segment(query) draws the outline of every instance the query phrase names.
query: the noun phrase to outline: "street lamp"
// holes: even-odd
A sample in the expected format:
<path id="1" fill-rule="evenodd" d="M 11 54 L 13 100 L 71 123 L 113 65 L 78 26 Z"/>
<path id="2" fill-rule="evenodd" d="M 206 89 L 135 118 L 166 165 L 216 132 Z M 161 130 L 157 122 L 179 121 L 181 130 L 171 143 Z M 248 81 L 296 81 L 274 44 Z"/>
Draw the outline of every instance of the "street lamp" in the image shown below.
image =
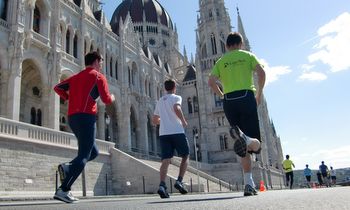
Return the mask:
<path id="1" fill-rule="evenodd" d="M 197 178 L 198 188 L 198 192 L 200 192 L 200 185 L 199 170 L 198 155 L 197 141 L 195 140 L 197 140 L 199 136 L 198 137 L 198 132 L 197 128 L 194 127 L 193 130 L 193 139 L 194 143 L 195 157 L 197 172 Z"/>

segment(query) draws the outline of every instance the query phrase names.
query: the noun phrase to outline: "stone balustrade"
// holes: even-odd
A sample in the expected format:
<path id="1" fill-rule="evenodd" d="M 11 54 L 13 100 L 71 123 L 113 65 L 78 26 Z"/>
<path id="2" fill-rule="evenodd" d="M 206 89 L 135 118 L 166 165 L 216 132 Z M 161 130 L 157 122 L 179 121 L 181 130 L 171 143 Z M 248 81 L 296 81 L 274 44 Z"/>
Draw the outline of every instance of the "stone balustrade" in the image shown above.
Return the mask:
<path id="1" fill-rule="evenodd" d="M 63 146 L 77 148 L 77 142 L 75 136 L 71 133 L 63 132 L 43 127 L 29 124 L 8 119 L 0 117 L 0 136 L 16 138 L 25 141 L 36 143 L 40 143 L 52 145 Z M 104 154 L 109 154 L 110 149 L 114 147 L 114 143 L 103 141 L 98 139 L 96 142 L 100 152 Z"/>

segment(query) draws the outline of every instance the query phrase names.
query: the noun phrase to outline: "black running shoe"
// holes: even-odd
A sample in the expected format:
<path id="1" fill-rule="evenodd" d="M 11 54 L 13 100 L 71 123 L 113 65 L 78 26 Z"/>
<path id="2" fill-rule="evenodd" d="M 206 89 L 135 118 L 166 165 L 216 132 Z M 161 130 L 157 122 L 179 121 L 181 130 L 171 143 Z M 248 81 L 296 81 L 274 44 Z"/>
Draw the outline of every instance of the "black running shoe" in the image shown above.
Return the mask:
<path id="1" fill-rule="evenodd" d="M 245 196 L 251 196 L 256 195 L 258 194 L 256 190 L 251 186 L 247 184 L 246 186 L 245 184 L 244 195 Z"/>
<path id="2" fill-rule="evenodd" d="M 188 191 L 185 187 L 183 183 L 177 180 L 174 185 L 175 188 L 182 194 L 187 194 L 188 192 Z"/>
<path id="3" fill-rule="evenodd" d="M 241 157 L 245 157 L 247 153 L 247 150 L 246 137 L 243 133 L 238 127 L 239 126 L 233 126 L 232 128 L 231 126 L 230 133 L 231 137 L 233 138 L 235 142 L 234 143 L 234 149 L 235 153 Z"/>
<path id="4" fill-rule="evenodd" d="M 166 189 L 167 189 L 166 186 L 162 186 L 160 185 L 158 190 L 157 193 L 161 196 L 159 197 L 163 199 L 164 198 L 169 198 L 170 197 Z"/>

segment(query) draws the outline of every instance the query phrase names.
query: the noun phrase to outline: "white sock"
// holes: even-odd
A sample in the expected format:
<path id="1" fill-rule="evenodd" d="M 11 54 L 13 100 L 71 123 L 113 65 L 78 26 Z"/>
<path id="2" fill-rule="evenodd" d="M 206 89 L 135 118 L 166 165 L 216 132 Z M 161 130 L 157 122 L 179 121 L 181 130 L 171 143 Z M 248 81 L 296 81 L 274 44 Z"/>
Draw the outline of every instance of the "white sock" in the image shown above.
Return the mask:
<path id="1" fill-rule="evenodd" d="M 246 141 L 247 146 L 248 146 L 253 142 L 253 138 L 250 137 L 245 135 L 246 139 L 245 137 Z"/>
<path id="2" fill-rule="evenodd" d="M 255 185 L 252 177 L 252 173 L 250 172 L 248 173 L 244 173 L 244 180 L 245 184 L 247 184 L 254 188 L 255 188 Z"/>

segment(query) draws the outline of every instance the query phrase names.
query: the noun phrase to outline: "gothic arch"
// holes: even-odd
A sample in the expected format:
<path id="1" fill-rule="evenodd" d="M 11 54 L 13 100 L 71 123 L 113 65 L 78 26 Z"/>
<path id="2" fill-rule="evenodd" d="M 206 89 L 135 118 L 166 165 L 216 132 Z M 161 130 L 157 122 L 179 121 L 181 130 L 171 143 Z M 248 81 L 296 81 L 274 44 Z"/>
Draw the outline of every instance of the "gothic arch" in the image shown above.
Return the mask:
<path id="1" fill-rule="evenodd" d="M 80 32 L 79 30 L 75 30 L 73 36 L 73 41 L 72 43 L 73 47 L 73 51 L 72 53 L 73 57 L 78 58 L 79 58 L 79 49 L 81 48 L 80 43 L 79 41 L 81 37 Z"/>
<path id="2" fill-rule="evenodd" d="M 33 115 L 32 108 L 38 113 L 38 111 L 43 109 L 45 105 L 42 101 L 43 92 L 44 86 L 43 80 L 41 74 L 40 66 L 36 64 L 35 60 L 27 59 L 22 62 L 21 82 L 20 105 L 20 121 L 22 122 L 31 123 L 32 113 Z M 42 121 L 41 116 L 47 114 L 40 111 L 40 115 L 35 115 L 37 116 L 33 124 L 40 125 Z"/>
<path id="3" fill-rule="evenodd" d="M 136 63 L 137 62 L 132 62 L 131 67 L 131 81 L 132 85 L 136 86 L 136 82 L 138 77 L 138 67 Z"/>
<path id="4" fill-rule="evenodd" d="M 71 54 L 72 55 L 73 53 L 71 49 L 73 49 L 73 43 L 74 31 L 74 27 L 73 29 L 72 25 L 68 25 L 67 28 L 66 33 L 64 38 L 65 40 L 65 45 L 63 49 L 64 49 L 64 50 L 67 54 Z"/>
<path id="5" fill-rule="evenodd" d="M 119 114 L 118 110 L 120 110 L 118 107 L 118 103 L 115 102 L 119 100 L 117 98 L 110 106 L 109 108 L 112 110 L 110 114 L 109 112 L 108 118 L 109 116 L 110 121 L 108 125 L 106 124 L 105 126 L 107 130 L 106 129 L 106 134 L 108 129 L 108 135 L 110 135 L 110 141 L 114 142 L 118 148 L 119 143 L 120 145 L 119 138 L 119 133 L 121 120 Z M 117 95 L 115 94 L 114 94 L 115 96 Z"/>
<path id="6" fill-rule="evenodd" d="M 153 133 L 154 135 L 154 128 L 152 124 L 152 111 L 148 111 L 147 114 L 147 136 L 148 142 L 149 154 L 152 155 L 157 155 L 155 154 L 156 150 L 156 142 Z"/>
<path id="7" fill-rule="evenodd" d="M 45 37 L 49 37 L 50 20 L 51 12 L 50 13 L 51 9 L 50 4 L 47 0 L 36 0 L 33 4 L 32 8 L 33 8 L 35 14 L 35 11 L 40 13 L 40 18 L 38 22 L 39 31 L 36 31 L 34 27 L 35 15 L 34 13 L 33 17 L 33 30 L 39 33 Z"/>
<path id="8" fill-rule="evenodd" d="M 68 119 L 67 113 L 68 111 L 68 102 L 60 98 L 60 115 L 59 113 L 60 119 Z M 66 79 L 74 74 L 71 70 L 67 69 L 63 69 L 62 68 L 61 73 L 60 81 L 57 82 L 60 82 Z M 66 121 L 60 120 L 59 129 L 62 131 L 70 132 L 70 129 L 68 124 Z"/>
<path id="9" fill-rule="evenodd" d="M 130 131 L 131 143 L 131 147 L 132 151 L 137 152 L 139 152 L 140 146 L 140 142 L 139 140 L 137 128 L 138 128 L 137 115 L 137 114 L 134 107 L 132 105 L 130 108 Z"/>

